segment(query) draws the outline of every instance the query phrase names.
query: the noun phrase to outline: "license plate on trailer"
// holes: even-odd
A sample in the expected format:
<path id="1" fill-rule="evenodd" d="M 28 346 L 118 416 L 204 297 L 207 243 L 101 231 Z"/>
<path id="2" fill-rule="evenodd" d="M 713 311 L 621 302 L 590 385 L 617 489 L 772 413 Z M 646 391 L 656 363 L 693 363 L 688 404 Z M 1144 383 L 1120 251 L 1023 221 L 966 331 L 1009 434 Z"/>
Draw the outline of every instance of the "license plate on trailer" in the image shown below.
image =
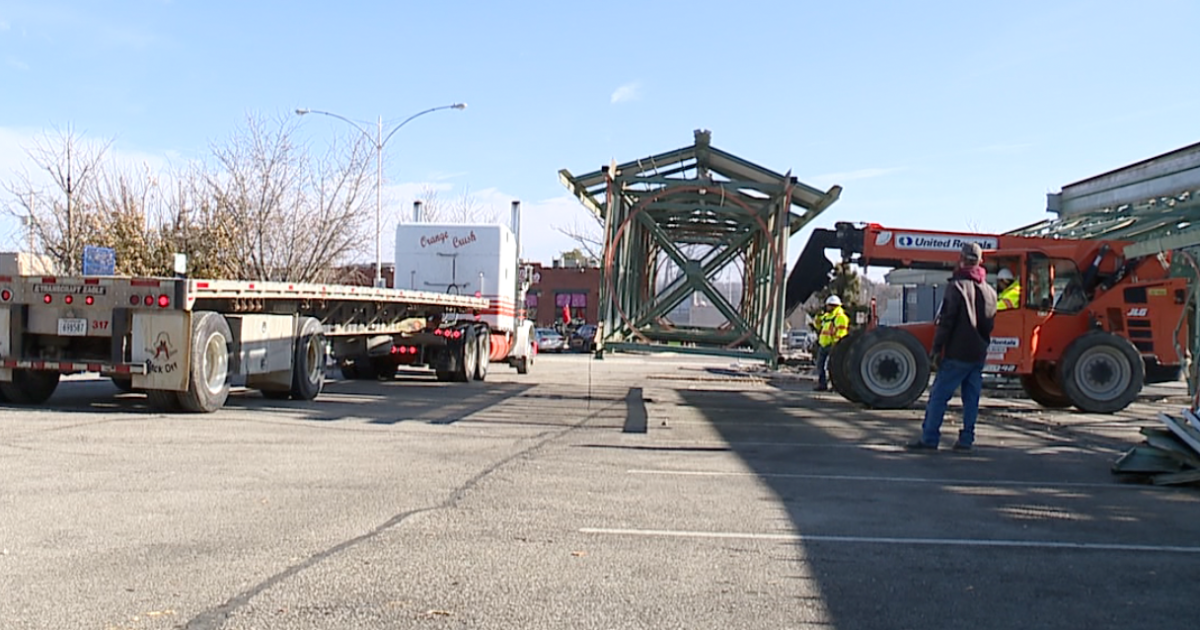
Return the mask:
<path id="1" fill-rule="evenodd" d="M 88 320 L 84 318 L 60 318 L 58 321 L 58 336 L 85 336 L 87 333 L 87 326 Z"/>

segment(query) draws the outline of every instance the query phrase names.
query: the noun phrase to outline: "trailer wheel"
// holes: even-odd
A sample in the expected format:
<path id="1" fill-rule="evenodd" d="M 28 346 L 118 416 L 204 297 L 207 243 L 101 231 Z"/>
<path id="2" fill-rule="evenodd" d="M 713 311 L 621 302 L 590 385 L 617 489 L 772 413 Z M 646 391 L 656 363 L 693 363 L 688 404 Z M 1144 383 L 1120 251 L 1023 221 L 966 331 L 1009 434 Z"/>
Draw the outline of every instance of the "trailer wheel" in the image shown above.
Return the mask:
<path id="1" fill-rule="evenodd" d="M 469 382 L 475 378 L 478 362 L 479 349 L 474 328 L 461 328 L 463 335 L 460 342 L 456 343 L 454 349 L 457 361 L 454 377 L 456 382 Z"/>
<path id="2" fill-rule="evenodd" d="M 1142 387 L 1145 375 L 1143 360 L 1135 347 L 1126 339 L 1110 333 L 1096 330 L 1084 334 L 1073 341 L 1064 352 L 1059 367 L 1059 377 L 1064 392 L 1073 404 L 1082 411 L 1094 413 L 1112 413 L 1122 410 L 1135 400 Z"/>
<path id="3" fill-rule="evenodd" d="M 131 377 L 110 377 L 113 384 L 116 387 L 123 393 L 130 393 L 134 391 Z"/>
<path id="4" fill-rule="evenodd" d="M 232 335 L 224 317 L 215 312 L 201 312 L 193 313 L 192 348 L 188 389 L 178 396 L 185 411 L 211 413 L 221 408 L 227 400 L 229 392 L 229 367 L 231 363 L 230 342 Z"/>
<path id="5" fill-rule="evenodd" d="M 14 369 L 12 373 L 12 381 L 0 382 L 0 393 L 10 402 L 16 404 L 31 405 L 43 403 L 51 397 L 57 387 L 60 377 L 60 372 L 38 371 L 22 369 Z"/>
<path id="6" fill-rule="evenodd" d="M 883 409 L 899 409 L 907 407 L 918 399 L 929 385 L 930 365 L 926 350 L 917 338 L 907 331 L 895 328 L 877 328 L 865 333 L 848 352 L 846 359 L 848 380 L 851 388 L 866 406 Z"/>
<path id="7" fill-rule="evenodd" d="M 301 322 L 295 341 L 292 384 L 290 393 L 292 398 L 298 400 L 311 400 L 317 397 L 323 388 L 324 376 L 325 344 L 322 327 L 316 318 L 304 318 Z"/>
<path id="8" fill-rule="evenodd" d="M 833 390 L 852 403 L 861 403 L 862 401 L 854 391 L 849 382 L 847 358 L 854 344 L 858 342 L 862 334 L 861 330 L 855 330 L 833 345 L 827 360 L 828 380 Z"/>
<path id="9" fill-rule="evenodd" d="M 1053 366 L 1037 365 L 1031 374 L 1021 375 L 1020 380 L 1022 387 L 1029 398 L 1043 407 L 1054 409 L 1059 409 L 1071 406 L 1071 401 L 1064 392 Z"/>
<path id="10" fill-rule="evenodd" d="M 480 381 L 484 381 L 487 376 L 490 364 L 490 355 L 491 351 L 490 336 L 490 331 L 485 328 L 482 328 L 477 331 L 477 360 L 475 372 L 475 380 Z"/>

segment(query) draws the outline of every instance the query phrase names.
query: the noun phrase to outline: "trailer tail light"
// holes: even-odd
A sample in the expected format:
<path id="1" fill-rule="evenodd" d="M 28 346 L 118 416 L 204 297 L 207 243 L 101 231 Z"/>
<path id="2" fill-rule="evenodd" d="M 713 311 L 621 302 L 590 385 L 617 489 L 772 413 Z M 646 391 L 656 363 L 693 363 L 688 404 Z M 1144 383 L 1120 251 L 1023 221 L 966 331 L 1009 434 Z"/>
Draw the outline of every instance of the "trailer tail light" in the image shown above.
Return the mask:
<path id="1" fill-rule="evenodd" d="M 167 308 L 170 304 L 170 297 L 164 294 L 158 297 L 158 306 L 161 308 Z"/>
<path id="2" fill-rule="evenodd" d="M 153 295 L 146 295 L 143 301 L 145 306 L 153 306 L 155 302 Z"/>
<path id="3" fill-rule="evenodd" d="M 130 303 L 133 307 L 134 306 L 138 305 L 140 302 L 140 297 L 137 295 L 132 295 L 130 298 Z"/>
<path id="4" fill-rule="evenodd" d="M 451 336 L 452 338 L 457 339 L 461 337 L 462 333 L 461 331 L 456 329 L 452 331 Z"/>
<path id="5" fill-rule="evenodd" d="M 85 304 L 88 305 L 93 305 L 96 299 L 92 296 L 86 296 L 85 299 Z"/>
<path id="6" fill-rule="evenodd" d="M 49 304 L 51 303 L 53 299 L 51 295 L 46 293 L 43 297 L 43 299 L 44 303 Z"/>
<path id="7" fill-rule="evenodd" d="M 6 302 L 10 300 L 12 296 L 12 292 L 6 289 L 0 292 L 0 299 Z"/>
<path id="8" fill-rule="evenodd" d="M 67 294 L 64 298 L 64 302 L 69 305 L 73 303 L 73 296 Z"/>
<path id="9" fill-rule="evenodd" d="M 443 336 L 445 332 L 441 329 L 435 329 L 433 333 L 437 336 Z"/>

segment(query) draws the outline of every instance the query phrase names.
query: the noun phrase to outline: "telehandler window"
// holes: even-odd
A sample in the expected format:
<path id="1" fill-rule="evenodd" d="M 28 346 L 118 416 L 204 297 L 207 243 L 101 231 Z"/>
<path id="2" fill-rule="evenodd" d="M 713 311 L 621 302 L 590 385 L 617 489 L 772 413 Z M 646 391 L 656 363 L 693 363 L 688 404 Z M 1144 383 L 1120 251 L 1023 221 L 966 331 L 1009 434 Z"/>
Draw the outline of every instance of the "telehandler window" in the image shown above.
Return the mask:
<path id="1" fill-rule="evenodd" d="M 1029 286 L 1026 303 L 1027 307 L 1043 311 L 1050 310 L 1066 314 L 1074 314 L 1080 312 L 1088 304 L 1088 298 L 1083 288 L 1081 275 L 1074 261 L 1070 259 L 1050 258 L 1040 253 L 1031 253 L 1028 260 Z"/>

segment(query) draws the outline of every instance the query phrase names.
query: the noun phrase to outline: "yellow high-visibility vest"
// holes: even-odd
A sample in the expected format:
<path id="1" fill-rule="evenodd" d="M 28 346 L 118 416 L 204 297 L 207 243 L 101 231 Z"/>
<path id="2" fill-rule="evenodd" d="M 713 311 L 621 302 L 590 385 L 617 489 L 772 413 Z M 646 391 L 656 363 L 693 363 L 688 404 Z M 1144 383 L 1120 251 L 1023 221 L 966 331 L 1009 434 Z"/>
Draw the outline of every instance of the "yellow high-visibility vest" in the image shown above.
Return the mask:
<path id="1" fill-rule="evenodd" d="M 837 306 L 833 311 L 823 313 L 817 317 L 818 333 L 818 344 L 822 347 L 829 347 L 849 333 L 849 318 L 841 306 Z"/>
<path id="2" fill-rule="evenodd" d="M 997 311 L 1020 308 L 1021 292 L 1019 282 L 1015 281 L 997 296 Z"/>

